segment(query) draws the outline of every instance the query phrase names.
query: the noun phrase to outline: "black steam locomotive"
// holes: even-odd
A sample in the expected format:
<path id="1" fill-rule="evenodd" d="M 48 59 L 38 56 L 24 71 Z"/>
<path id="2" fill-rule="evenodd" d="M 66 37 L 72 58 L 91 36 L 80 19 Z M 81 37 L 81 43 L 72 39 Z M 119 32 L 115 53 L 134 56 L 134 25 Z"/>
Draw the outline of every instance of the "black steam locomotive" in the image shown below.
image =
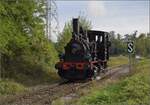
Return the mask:
<path id="1" fill-rule="evenodd" d="M 102 72 L 105 72 L 105 68 L 107 67 L 107 61 L 109 58 L 109 46 L 110 48 L 109 34 L 108 32 L 91 30 L 86 30 L 86 31 L 80 26 L 79 25 L 79 20 L 77 19 L 73 19 L 73 29 L 72 38 L 69 43 L 65 46 L 65 53 L 60 56 L 60 60 L 55 66 L 56 69 L 58 69 L 58 73 L 60 77 L 66 79 L 70 80 L 85 79 L 91 78 Z"/>

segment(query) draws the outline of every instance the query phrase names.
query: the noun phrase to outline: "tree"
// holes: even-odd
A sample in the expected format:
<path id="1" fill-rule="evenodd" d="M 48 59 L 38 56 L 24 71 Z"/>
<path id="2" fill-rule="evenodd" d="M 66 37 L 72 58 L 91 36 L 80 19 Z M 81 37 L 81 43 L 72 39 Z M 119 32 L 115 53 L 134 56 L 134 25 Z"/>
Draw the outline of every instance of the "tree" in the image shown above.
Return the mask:
<path id="1" fill-rule="evenodd" d="M 150 38 L 146 37 L 146 34 L 145 33 L 141 33 L 137 39 L 136 37 L 136 53 L 139 55 L 144 56 L 148 56 L 149 52 L 148 54 L 149 50 L 149 41 L 148 43 L 149 39 Z"/>
<path id="2" fill-rule="evenodd" d="M 68 21 L 70 22 L 66 23 L 64 28 L 63 31 L 58 38 L 58 42 L 56 44 L 56 48 L 58 52 L 59 53 L 65 52 L 64 51 L 64 46 L 66 46 L 66 45 L 70 40 L 72 37 L 72 23 L 71 25 L 72 21 Z M 83 16 L 79 16 L 79 25 L 82 26 L 84 30 L 88 30 L 92 28 L 91 23 L 88 19 Z"/>
<path id="3" fill-rule="evenodd" d="M 80 16 L 78 17 L 79 19 L 79 25 L 83 27 L 82 28 L 85 30 L 89 30 L 92 29 L 91 21 L 89 20 L 84 16 Z"/>
<path id="4" fill-rule="evenodd" d="M 117 33 L 119 34 L 115 34 L 115 31 L 111 31 L 110 34 L 110 40 L 112 44 L 111 45 L 110 50 L 110 54 L 113 55 L 125 55 L 126 53 L 126 42 L 123 41 L 126 39 L 125 37 L 125 39 L 121 38 L 121 34 Z"/>
<path id="5" fill-rule="evenodd" d="M 121 40 L 121 36 L 118 32 L 117 37 L 118 38 L 116 39 Z"/>
<path id="6" fill-rule="evenodd" d="M 0 0 L 0 22 L 1 26 L 0 31 L 0 53 L 2 54 L 3 66 L 5 70 L 5 73 L 6 77 L 13 78 L 17 78 L 17 80 L 25 76 L 21 76 L 18 78 L 18 74 L 23 75 L 30 76 L 30 78 L 25 78 L 28 79 L 35 77 L 39 77 L 46 73 L 47 72 L 54 67 L 54 64 L 57 59 L 57 53 L 52 42 L 51 42 L 46 39 L 44 30 L 45 24 L 43 20 L 45 17 L 45 11 L 43 7 L 45 5 L 44 0 Z"/>
<path id="7" fill-rule="evenodd" d="M 59 53 L 65 52 L 64 51 L 64 46 L 66 46 L 66 45 L 70 40 L 72 36 L 72 27 L 70 23 L 66 23 L 64 27 L 63 31 L 58 38 L 58 42 L 56 44 L 56 48 L 58 52 Z"/>

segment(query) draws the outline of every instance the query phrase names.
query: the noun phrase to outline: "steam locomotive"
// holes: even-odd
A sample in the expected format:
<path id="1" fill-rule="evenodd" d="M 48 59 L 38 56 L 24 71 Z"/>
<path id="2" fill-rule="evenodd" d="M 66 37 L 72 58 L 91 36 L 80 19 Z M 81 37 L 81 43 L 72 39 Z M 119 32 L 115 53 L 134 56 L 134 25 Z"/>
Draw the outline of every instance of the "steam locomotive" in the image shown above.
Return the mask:
<path id="1" fill-rule="evenodd" d="M 65 53 L 60 55 L 60 61 L 57 63 L 56 63 L 55 67 L 58 71 L 58 75 L 62 78 L 69 80 L 77 80 L 86 79 L 94 77 L 99 74 L 103 72 L 105 72 L 105 68 L 107 67 L 107 62 L 109 59 L 109 49 L 111 42 L 110 44 L 109 38 L 109 34 L 108 32 L 92 30 L 84 30 L 79 24 L 79 20 L 78 18 L 74 18 L 72 22 L 73 31 L 72 34 L 72 38 L 69 43 L 65 46 Z"/>

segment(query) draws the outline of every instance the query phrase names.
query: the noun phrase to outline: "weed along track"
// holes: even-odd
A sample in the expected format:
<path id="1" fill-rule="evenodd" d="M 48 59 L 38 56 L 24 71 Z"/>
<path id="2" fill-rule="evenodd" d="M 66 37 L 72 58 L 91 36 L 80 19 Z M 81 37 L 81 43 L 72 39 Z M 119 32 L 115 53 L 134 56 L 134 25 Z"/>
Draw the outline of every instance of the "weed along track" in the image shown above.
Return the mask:
<path id="1" fill-rule="evenodd" d="M 74 82 L 61 84 L 59 83 L 54 84 L 40 89 L 34 90 L 36 91 L 31 91 L 27 93 L 20 94 L 12 96 L 5 97 L 0 99 L 0 105 L 50 105 L 52 101 L 60 97 L 66 96 L 68 94 L 78 92 L 76 91 L 82 88 L 90 86 L 92 83 L 92 81 L 88 81 L 86 82 Z M 129 72 L 127 64 L 122 66 L 114 67 L 113 68 L 109 68 L 108 72 L 103 75 L 100 80 L 95 80 L 100 83 L 102 82 L 99 82 L 104 80 L 102 79 L 112 78 L 116 78 L 121 75 L 125 74 Z"/>

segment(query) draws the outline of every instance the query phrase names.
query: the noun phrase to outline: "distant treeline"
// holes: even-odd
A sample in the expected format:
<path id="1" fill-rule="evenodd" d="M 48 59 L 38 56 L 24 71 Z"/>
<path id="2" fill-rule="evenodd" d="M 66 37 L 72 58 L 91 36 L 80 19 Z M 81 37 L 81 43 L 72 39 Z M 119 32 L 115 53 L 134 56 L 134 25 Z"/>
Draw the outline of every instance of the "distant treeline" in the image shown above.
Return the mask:
<path id="1" fill-rule="evenodd" d="M 150 33 L 142 33 L 138 35 L 133 34 L 131 35 L 126 35 L 124 36 L 119 34 L 115 34 L 115 32 L 113 31 L 111 32 L 110 33 L 110 40 L 112 44 L 111 46 L 110 53 L 112 55 L 126 55 L 128 54 L 127 49 L 127 43 L 128 39 L 129 39 L 134 42 L 134 45 L 135 49 L 134 53 L 137 55 L 145 57 L 150 57 Z"/>

